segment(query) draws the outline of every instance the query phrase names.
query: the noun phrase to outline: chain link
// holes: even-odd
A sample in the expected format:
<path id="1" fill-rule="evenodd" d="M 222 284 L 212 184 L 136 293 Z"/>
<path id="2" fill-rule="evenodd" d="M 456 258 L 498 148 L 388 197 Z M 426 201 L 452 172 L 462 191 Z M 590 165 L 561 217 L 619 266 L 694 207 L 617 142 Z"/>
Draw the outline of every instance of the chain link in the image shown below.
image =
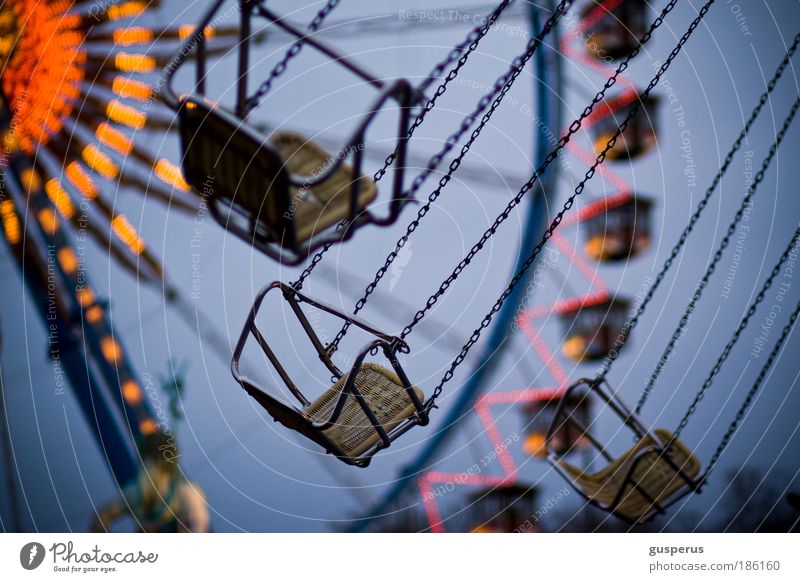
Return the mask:
<path id="1" fill-rule="evenodd" d="M 428 197 L 427 202 L 418 210 L 416 218 L 410 222 L 404 234 L 400 237 L 373 279 L 366 288 L 364 294 L 356 303 L 353 313 L 359 314 L 401 250 L 440 195 L 483 130 L 519 75 L 547 35 L 570 6 L 574 0 L 562 0 L 539 33 L 529 41 L 526 51 L 514 59 L 510 68 L 497 79 L 491 91 L 481 97 L 474 111 L 463 119 L 459 128 L 447 138 L 441 150 L 431 158 L 425 170 L 415 177 L 406 195 L 413 196 L 419 189 L 430 174 L 436 169 L 443 159 L 457 144 L 462 136 L 467 132 L 478 117 L 482 115 L 480 122 L 462 148 L 458 156 L 451 161 L 447 172 L 440 180 L 438 185 Z M 328 347 L 329 354 L 335 352 L 339 343 L 351 326 L 350 322 L 345 322 Z"/>
<path id="2" fill-rule="evenodd" d="M 800 42 L 799 32 L 775 72 L 752 112 L 743 129 L 730 149 L 718 171 L 704 195 L 697 205 L 690 219 L 643 299 L 638 307 L 622 328 L 623 341 L 628 337 L 637 324 L 678 255 L 702 214 L 721 180 L 726 173 L 734 158 L 779 80 L 790 62 Z M 605 378 L 610 371 L 616 358 L 609 356 L 605 361 L 598 378 Z M 643 403 L 641 399 L 635 413 L 640 414 Z"/>
<path id="3" fill-rule="evenodd" d="M 800 239 L 800 227 L 797 227 L 789 243 L 767 279 L 765 281 L 755 299 L 742 319 L 698 392 L 684 415 L 673 436 L 667 445 L 667 450 L 676 442 L 687 425 L 694 412 L 726 360 L 760 304 L 766 296 L 766 292 L 770 289 L 774 280 L 780 272 L 783 265 Z"/>
<path id="4" fill-rule="evenodd" d="M 769 356 L 734 418 L 709 462 L 706 471 L 704 475 L 704 479 L 708 476 L 724 451 L 727 447 L 731 439 L 745 415 L 778 354 L 795 324 L 797 319 L 800 314 L 800 302 L 799 300 L 795 308 Z"/>
<path id="5" fill-rule="evenodd" d="M 488 32 L 502 13 L 513 0 L 503 0 L 489 16 L 484 19 L 484 23 L 473 29 L 461 43 L 452 49 L 446 58 L 435 66 L 426 78 L 417 88 L 418 93 L 424 93 L 433 81 L 439 78 L 443 71 L 457 59 L 458 63 L 447 75 L 431 97 L 421 109 L 410 126 L 405 137 L 406 142 L 412 137 L 415 131 L 423 122 L 428 114 L 435 106 L 439 97 L 445 93 L 449 84 L 455 79 L 472 54 L 477 48 L 481 40 Z M 311 261 L 292 285 L 297 290 L 301 289 L 304 282 L 334 243 L 329 241 L 313 256 Z M 375 172 L 373 179 L 375 183 L 379 182 L 396 159 L 397 149 L 386 158 L 382 168 Z M 442 156 L 433 156 L 428 165 L 428 173 L 434 171 L 441 161 Z M 411 198 L 422 182 L 415 188 L 411 188 L 403 194 L 403 198 Z M 337 225 L 337 230 L 344 229 L 349 221 L 345 220 Z"/>
<path id="6" fill-rule="evenodd" d="M 640 413 L 649 396 L 652 392 L 656 382 L 671 355 L 700 299 L 738 226 L 764 177 L 778 148 L 789 128 L 800 105 L 800 97 L 798 97 L 784 121 L 783 125 L 771 147 L 752 183 L 749 187 L 736 213 L 705 272 L 699 283 L 667 345 L 648 381 L 636 406 L 636 414 Z"/>
<path id="7" fill-rule="evenodd" d="M 242 116 L 246 117 L 253 109 L 257 107 L 262 99 L 270 90 L 274 81 L 286 71 L 288 63 L 298 55 L 305 43 L 305 37 L 301 37 L 296 40 L 287 51 L 279 62 L 273 68 L 268 76 L 260 85 L 254 94 L 247 99 L 243 109 Z M 325 5 L 315 16 L 307 27 L 308 34 L 316 32 L 326 18 L 339 4 L 341 0 L 328 0 Z M 256 11 L 259 7 L 257 3 L 254 8 Z"/>
<path id="8" fill-rule="evenodd" d="M 423 122 L 428 113 L 433 109 L 438 99 L 446 92 L 448 84 L 457 77 L 461 69 L 466 63 L 469 57 L 477 48 L 481 39 L 485 36 L 491 27 L 509 4 L 512 0 L 504 0 L 489 16 L 483 24 L 473 29 L 464 41 L 452 49 L 447 58 L 437 65 L 420 85 L 417 90 L 423 92 L 441 75 L 445 68 L 458 59 L 457 65 L 449 71 L 444 81 L 437 89 L 421 110 L 408 130 L 406 141 L 412 137 L 414 132 Z M 397 149 L 386 158 L 383 167 L 374 174 L 374 181 L 379 181 L 385 174 L 388 168 L 396 159 Z M 461 54 L 465 46 L 469 47 Z"/>
<path id="9" fill-rule="evenodd" d="M 595 174 L 598 166 L 605 160 L 607 153 L 615 144 L 618 138 L 638 112 L 642 101 L 650 94 L 716 0 L 708 0 L 679 41 L 623 121 L 576 188 L 573 194 L 569 197 L 529 256 L 511 280 L 490 311 L 486 314 L 478 328 L 476 328 L 434 390 L 428 404 L 432 406 L 442 391 L 444 384 L 452 379 L 457 368 L 464 360 L 483 332 L 490 324 L 494 316 L 501 308 L 516 286 L 524 277 L 527 271 L 534 262 L 546 243 L 561 223 L 565 214 L 573 205 L 575 200 L 582 192 L 586 184 Z M 574 132 L 578 129 L 583 118 L 591 112 L 591 107 L 602 98 L 601 92 L 596 95 L 594 100 L 581 117 L 570 125 L 569 131 L 559 143 L 560 145 L 548 155 L 543 166 L 539 168 L 511 202 L 495 223 L 484 235 L 481 240 L 456 268 L 451 275 L 417 315 L 412 323 L 415 325 L 433 305 L 441 294 L 468 263 L 489 237 L 509 214 L 511 209 L 518 204 L 524 194 L 531 189 L 546 165 L 555 158 Z M 615 83 L 618 75 L 627 68 L 629 62 L 663 22 L 664 17 L 674 8 L 677 0 L 670 0 L 663 10 L 640 40 L 640 47 L 634 50 L 618 67 L 615 73 L 607 82 L 603 91 Z M 401 337 L 405 336 L 414 326 L 410 325 Z"/>

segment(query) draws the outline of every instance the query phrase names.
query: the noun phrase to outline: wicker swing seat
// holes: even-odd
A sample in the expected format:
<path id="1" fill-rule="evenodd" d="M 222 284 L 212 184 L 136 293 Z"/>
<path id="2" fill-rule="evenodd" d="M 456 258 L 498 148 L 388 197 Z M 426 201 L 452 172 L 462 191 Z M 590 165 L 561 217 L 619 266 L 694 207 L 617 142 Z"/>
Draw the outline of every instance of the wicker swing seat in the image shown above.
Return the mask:
<path id="1" fill-rule="evenodd" d="M 667 501 L 689 485 L 686 477 L 694 479 L 700 474 L 701 464 L 691 451 L 679 440 L 675 441 L 668 454 L 671 462 L 666 459 L 662 443 L 668 443 L 673 435 L 669 430 L 655 429 L 656 440 L 647 434 L 630 449 L 599 471 L 594 473 L 585 472 L 563 461 L 558 464 L 570 475 L 574 484 L 588 500 L 628 521 L 636 523 L 646 521 Z"/>
<path id="2" fill-rule="evenodd" d="M 350 215 L 351 207 L 351 195 L 354 179 L 353 168 L 342 162 L 330 177 L 308 189 L 290 187 L 290 207 L 284 212 L 294 215 L 295 236 L 298 242 L 304 242 L 310 239 L 315 232 L 323 231 L 337 224 Z M 331 156 L 322 148 L 298 133 L 288 132 L 278 132 L 271 137 L 270 142 L 278 151 L 287 171 L 298 176 L 311 176 L 320 175 L 332 162 Z M 357 178 L 359 183 L 356 204 L 359 211 L 363 210 L 376 199 L 378 193 L 377 186 L 373 180 L 363 175 Z"/>
<path id="3" fill-rule="evenodd" d="M 329 440 L 343 456 L 355 458 L 366 452 L 381 440 L 380 434 L 370 421 L 364 409 L 353 394 L 343 395 L 342 391 L 348 376 L 344 375 L 334 385 L 313 402 L 304 408 L 303 412 L 315 423 L 325 423 L 331 418 L 340 398 L 344 396 L 344 404 L 340 413 L 331 427 L 320 432 Z M 385 432 L 389 433 L 402 422 L 413 416 L 417 411 L 401 381 L 395 373 L 375 363 L 366 363 L 361 365 L 355 380 L 355 387 Z M 420 402 L 424 399 L 422 391 L 417 386 L 412 387 Z"/>
<path id="4" fill-rule="evenodd" d="M 423 392 L 410 381 L 398 358 L 398 353 L 409 353 L 408 347 L 402 339 L 377 330 L 364 320 L 308 296 L 290 285 L 275 281 L 261 290 L 257 295 L 232 356 L 232 373 L 243 389 L 265 409 L 273 419 L 318 444 L 328 453 L 349 465 L 367 468 L 376 453 L 388 447 L 403 434 L 415 426 L 428 424 L 432 403 L 425 400 Z M 325 369 L 332 375 L 333 384 L 318 397 L 307 398 L 300 390 L 256 323 L 264 299 L 272 290 L 279 291 L 308 337 Z M 346 370 L 340 369 L 332 359 L 333 352 L 317 334 L 315 326 L 304 311 L 304 306 L 335 317 L 372 337 L 356 354 Z M 241 361 L 246 345 L 254 340 L 292 398 L 288 401 L 284 398 L 287 394 L 268 388 L 241 372 Z M 366 359 L 380 354 L 389 362 L 387 367 Z"/>

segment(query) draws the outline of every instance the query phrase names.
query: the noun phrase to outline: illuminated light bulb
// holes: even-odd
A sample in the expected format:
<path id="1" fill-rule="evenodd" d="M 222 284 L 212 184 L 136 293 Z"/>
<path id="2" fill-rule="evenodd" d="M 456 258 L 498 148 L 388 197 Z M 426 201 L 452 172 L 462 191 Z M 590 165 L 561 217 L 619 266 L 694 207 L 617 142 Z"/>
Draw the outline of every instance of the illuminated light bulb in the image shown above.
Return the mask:
<path id="1" fill-rule="evenodd" d="M 77 271 L 78 265 L 78 260 L 74 251 L 68 247 L 57 250 L 57 259 L 62 269 L 66 274 L 71 276 Z"/>
<path id="2" fill-rule="evenodd" d="M 179 27 L 179 36 L 180 40 L 184 40 L 195 33 L 197 27 L 193 24 L 186 24 Z M 204 28 L 204 35 L 206 40 L 214 39 L 217 33 L 213 27 L 208 26 Z"/>
<path id="3" fill-rule="evenodd" d="M 12 36 L 7 36 L 0 39 L 0 54 L 4 55 L 8 55 L 11 51 L 11 50 L 14 45 L 16 39 Z"/>
<path id="4" fill-rule="evenodd" d="M 144 82 L 126 78 L 120 75 L 114 77 L 112 84 L 112 92 L 122 98 L 127 98 L 141 101 L 145 101 L 149 99 L 153 96 L 153 89 L 151 85 Z"/>
<path id="5" fill-rule="evenodd" d="M 113 39 L 116 44 L 124 46 L 129 46 L 137 44 L 144 44 L 150 42 L 154 36 L 153 30 L 142 27 L 133 27 L 129 28 L 125 28 L 115 29 L 113 32 Z"/>
<path id="6" fill-rule="evenodd" d="M 142 393 L 137 383 L 133 380 L 126 380 L 121 387 L 122 396 L 127 403 L 134 406 L 141 404 L 142 400 Z"/>
<path id="7" fill-rule="evenodd" d="M 39 175 L 33 168 L 25 168 L 19 173 L 23 188 L 28 193 L 40 190 L 42 185 Z"/>
<path id="8" fill-rule="evenodd" d="M 562 352 L 565 357 L 571 360 L 580 362 L 585 358 L 585 354 L 587 347 L 586 342 L 582 336 L 574 336 L 565 340 L 562 345 Z"/>
<path id="9" fill-rule="evenodd" d="M 8 131 L 4 131 L 0 140 L 2 142 L 3 148 L 6 152 L 11 153 L 18 151 L 20 147 L 20 142 L 15 133 Z"/>
<path id="10" fill-rule="evenodd" d="M 11 245 L 20 243 L 21 238 L 21 229 L 19 220 L 14 208 L 14 203 L 10 200 L 5 200 L 0 203 L 0 216 L 7 239 Z"/>
<path id="11" fill-rule="evenodd" d="M 70 29 L 76 28 L 82 24 L 82 17 L 78 14 L 62 14 L 60 23 L 60 27 Z"/>
<path id="12" fill-rule="evenodd" d="M 65 173 L 67 178 L 74 187 L 86 198 L 92 200 L 96 198 L 98 193 L 97 187 L 89 175 L 78 162 L 74 161 L 67 166 Z"/>
<path id="13" fill-rule="evenodd" d="M 93 291 L 88 287 L 83 287 L 78 289 L 76 293 L 78 303 L 81 308 L 86 308 L 92 305 L 95 301 L 95 297 Z"/>
<path id="14" fill-rule="evenodd" d="M 145 2 L 137 1 L 130 1 L 108 7 L 107 13 L 109 20 L 117 20 L 139 16 L 147 10 L 147 5 Z"/>
<path id="15" fill-rule="evenodd" d="M 190 187 L 183 177 L 180 169 L 168 160 L 163 158 L 156 163 L 154 170 L 157 177 L 174 188 L 184 191 L 189 191 Z"/>
<path id="16" fill-rule="evenodd" d="M 612 138 L 614 134 L 602 134 L 594 141 L 594 150 L 599 155 L 606 148 L 608 143 Z M 613 147 L 608 151 L 607 156 L 610 159 L 614 159 L 619 149 L 621 139 L 621 136 L 619 136 Z"/>
<path id="17" fill-rule="evenodd" d="M 545 439 L 545 435 L 540 433 L 535 432 L 528 435 L 523 443 L 523 450 L 527 455 L 535 457 L 546 457 Z"/>
<path id="18" fill-rule="evenodd" d="M 121 347 L 112 336 L 104 336 L 100 341 L 101 352 L 107 361 L 112 364 L 117 363 L 122 356 L 122 351 Z"/>
<path id="19" fill-rule="evenodd" d="M 587 241 L 584 246 L 585 253 L 594 260 L 603 260 L 606 256 L 604 252 L 605 248 L 605 238 L 601 235 L 596 235 Z"/>
<path id="20" fill-rule="evenodd" d="M 112 161 L 110 157 L 98 149 L 93 143 L 83 148 L 82 157 L 88 166 L 105 178 L 110 180 L 116 178 L 119 172 L 117 165 Z"/>
<path id="21" fill-rule="evenodd" d="M 156 422 L 152 419 L 148 418 L 141 421 L 139 427 L 142 435 L 147 436 L 156 432 L 158 426 Z"/>
<path id="22" fill-rule="evenodd" d="M 63 49 L 68 49 L 76 47 L 81 43 L 83 39 L 83 35 L 77 32 L 62 32 L 58 38 L 58 42 Z"/>
<path id="23" fill-rule="evenodd" d="M 141 73 L 152 72 L 156 66 L 156 59 L 150 56 L 143 54 L 122 52 L 118 52 L 114 58 L 115 67 L 122 72 L 132 72 Z"/>
<path id="24" fill-rule="evenodd" d="M 144 127 L 146 120 L 146 114 L 132 107 L 122 103 L 117 100 L 111 100 L 106 107 L 106 112 L 109 119 L 118 123 L 137 129 Z"/>
<path id="25" fill-rule="evenodd" d="M 59 228 L 59 222 L 55 211 L 49 208 L 46 208 L 38 212 L 39 221 L 45 231 L 53 235 Z"/>
<path id="26" fill-rule="evenodd" d="M 120 155 L 127 156 L 133 148 L 133 143 L 127 136 L 120 131 L 114 128 L 104 121 L 96 129 L 95 134 L 99 142 L 120 154 Z"/>
<path id="27" fill-rule="evenodd" d="M 97 305 L 94 305 L 87 310 L 86 314 L 86 318 L 90 323 L 95 324 L 102 320 L 103 315 L 103 311 L 101 307 Z"/>
<path id="28" fill-rule="evenodd" d="M 145 245 L 143 241 L 139 236 L 137 232 L 124 215 L 120 214 L 113 219 L 111 225 L 113 230 L 120 239 L 134 254 L 139 255 L 144 251 Z"/>
<path id="29" fill-rule="evenodd" d="M 68 194 L 63 188 L 58 180 L 50 178 L 45 185 L 45 190 L 48 196 L 63 217 L 69 219 L 73 217 L 75 213 L 75 208 Z"/>

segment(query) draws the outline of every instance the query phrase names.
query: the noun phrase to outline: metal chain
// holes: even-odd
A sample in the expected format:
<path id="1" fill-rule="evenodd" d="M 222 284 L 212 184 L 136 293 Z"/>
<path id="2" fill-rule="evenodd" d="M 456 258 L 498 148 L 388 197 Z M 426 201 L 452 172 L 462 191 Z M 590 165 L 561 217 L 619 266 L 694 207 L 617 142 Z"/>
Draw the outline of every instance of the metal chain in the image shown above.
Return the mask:
<path id="1" fill-rule="evenodd" d="M 630 53 L 627 58 L 618 65 L 617 69 L 580 115 L 569 127 L 530 179 L 483 234 L 480 240 L 476 243 L 434 294 L 428 300 L 423 308 L 418 311 L 413 320 L 403 331 L 400 336 L 404 338 L 435 304 L 490 238 L 494 235 L 498 228 L 508 217 L 513 209 L 519 204 L 526 193 L 532 188 L 544 171 L 558 156 L 569 141 L 581 128 L 584 120 L 592 114 L 595 105 L 604 99 L 606 91 L 615 84 L 619 75 L 627 69 L 629 63 L 638 53 L 642 45 L 647 42 L 655 29 L 661 24 L 663 18 L 676 4 L 677 0 L 672 0 L 664 9 L 642 38 L 639 48 Z M 596 168 L 605 158 L 606 154 L 615 143 L 617 138 L 640 108 L 640 101 L 636 101 L 627 117 L 586 174 L 587 176 L 567 202 L 561 212 L 555 217 L 554 224 L 560 223 L 564 212 L 572 206 L 575 197 L 581 193 L 585 182 L 594 175 Z M 655 85 L 651 84 L 641 97 L 646 97 Z M 545 232 L 545 240 L 550 237 L 549 230 Z"/>
<path id="2" fill-rule="evenodd" d="M 752 183 L 749 187 L 736 213 L 707 268 L 685 310 L 664 351 L 658 361 L 639 399 L 635 411 L 639 414 L 653 390 L 655 384 L 672 353 L 700 299 L 738 226 L 764 177 L 772 161 L 800 106 L 800 97 L 798 97 L 784 121 L 783 125 L 771 147 Z"/>
<path id="3" fill-rule="evenodd" d="M 365 305 L 381 280 L 423 218 L 427 215 L 432 205 L 438 198 L 483 130 L 519 75 L 547 35 L 573 2 L 573 0 L 562 0 L 539 33 L 529 41 L 526 51 L 514 59 L 509 70 L 499 77 L 490 92 L 482 96 L 474 111 L 463 119 L 459 128 L 445 140 L 445 144 L 439 152 L 432 157 L 424 171 L 416 176 L 406 195 L 413 196 L 419 189 L 427 178 L 438 166 L 447 153 L 453 149 L 479 116 L 483 114 L 482 118 L 458 156 L 451 161 L 448 171 L 440 180 L 438 185 L 428 197 L 427 202 L 418 210 L 416 218 L 410 222 L 404 234 L 400 237 L 373 279 L 366 288 L 363 296 L 357 301 L 353 313 L 358 314 Z M 345 322 L 328 347 L 328 353 L 334 353 L 350 327 L 350 322 Z"/>
<path id="4" fill-rule="evenodd" d="M 444 70 L 458 58 L 458 64 L 449 71 L 443 82 L 424 106 L 411 125 L 408 131 L 406 140 L 410 139 L 415 131 L 423 122 L 428 112 L 433 109 L 438 98 L 446 92 L 448 84 L 457 77 L 461 69 L 466 63 L 469 57 L 477 48 L 482 39 L 512 0 L 505 0 L 489 15 L 484 24 L 473 29 L 464 41 L 452 49 L 446 59 L 437 64 L 425 80 L 416 89 L 423 94 L 429 85 L 441 75 Z M 374 174 L 374 181 L 378 181 L 385 175 L 386 171 L 396 158 L 397 149 L 386 158 L 383 167 Z M 465 46 L 468 46 L 467 50 L 461 54 Z"/>
<path id="5" fill-rule="evenodd" d="M 666 448 L 669 449 L 678 439 L 685 428 L 694 412 L 734 347 L 742 333 L 746 328 L 750 320 L 765 297 L 766 293 L 771 287 L 774 280 L 780 272 L 783 265 L 800 239 L 800 227 L 797 227 L 789 243 L 767 279 L 765 281 L 755 299 L 742 319 L 698 392 L 680 422 L 674 434 Z"/>
<path id="6" fill-rule="evenodd" d="M 668 257 L 636 310 L 623 327 L 621 331 L 624 341 L 630 334 L 637 324 L 678 255 L 702 214 L 721 180 L 728 169 L 755 121 L 791 60 L 800 42 L 800 33 L 798 33 L 767 86 L 741 132 L 730 149 L 718 171 L 704 195 L 697 205 L 694 212 Z M 616 358 L 609 356 L 605 361 L 598 376 L 601 380 L 609 373 Z M 635 411 L 640 413 L 640 406 Z"/>
<path id="7" fill-rule="evenodd" d="M 800 313 L 800 302 L 799 300 L 788 321 L 755 381 L 730 425 L 709 462 L 704 477 L 705 479 L 713 468 L 728 445 L 731 439 L 748 410 L 754 398 L 792 329 L 793 328 Z"/>
<path id="8" fill-rule="evenodd" d="M 452 49 L 446 58 L 436 65 L 424 81 L 416 88 L 420 93 L 424 93 L 432 82 L 440 76 L 445 69 L 458 59 L 458 63 L 447 75 L 432 96 L 421 109 L 410 126 L 405 137 L 405 141 L 410 140 L 416 130 L 423 122 L 428 114 L 435 106 L 438 99 L 445 93 L 450 82 L 454 80 L 468 60 L 470 56 L 477 48 L 481 39 L 485 36 L 502 13 L 513 0 L 503 0 L 492 13 L 484 19 L 484 23 L 473 29 L 461 43 Z M 292 285 L 295 289 L 300 290 L 306 279 L 314 270 L 323 257 L 335 242 L 328 242 L 313 257 L 311 261 Z M 394 163 L 397 153 L 397 149 L 386 158 L 382 168 L 375 172 L 373 179 L 376 183 L 380 181 L 386 173 L 388 167 Z M 344 229 L 349 221 L 345 220 L 337 225 L 337 230 Z M 430 171 L 434 171 L 441 161 L 443 155 L 436 160 Z M 416 190 L 410 190 L 404 193 L 404 197 L 411 197 Z M 427 167 L 431 167 L 431 161 Z"/>
<path id="9" fill-rule="evenodd" d="M 446 59 L 439 63 L 417 87 L 418 92 L 425 93 L 433 82 L 440 78 L 447 67 L 458 59 L 459 63 L 464 56 L 460 57 L 467 47 L 466 53 L 474 51 L 478 43 L 493 25 L 502 13 L 510 4 L 514 0 L 503 0 L 487 17 L 483 18 L 482 23 L 474 28 L 463 41 L 451 49 Z M 464 63 L 460 63 L 463 67 Z"/>
<path id="10" fill-rule="evenodd" d="M 641 102 L 650 94 L 716 0 L 708 0 L 651 81 L 612 137 L 586 173 L 583 179 L 555 217 L 539 242 L 511 280 L 490 311 L 486 314 L 478 328 L 476 328 L 434 390 L 428 402 L 431 407 L 442 391 L 444 384 L 452 379 L 457 368 L 465 359 L 471 349 L 478 341 L 482 333 L 490 324 L 494 316 L 500 309 L 517 284 L 522 280 L 546 243 L 561 223 L 565 214 L 572 206 L 585 187 L 586 182 L 592 178 L 619 136 L 639 110 Z M 505 219 L 512 208 L 518 204 L 525 192 L 531 189 L 542 171 L 541 167 L 523 187 L 504 212 L 498 218 Z M 665 16 L 676 4 L 677 0 L 671 0 L 640 41 L 640 47 L 646 43 L 653 31 L 661 25 Z M 454 270 L 455 277 L 466 266 L 474 255 L 472 251 Z M 429 301 L 424 310 L 419 310 L 423 315 L 435 302 L 432 298 L 441 295 L 438 290 Z M 626 68 L 630 55 L 619 67 L 610 81 Z M 546 163 L 555 159 L 559 150 L 555 149 L 549 154 Z M 631 55 L 636 56 L 639 49 L 635 49 Z M 453 274 L 445 283 L 452 282 Z M 571 130 L 579 120 L 570 125 Z M 497 222 L 487 233 L 496 228 Z M 414 325 L 419 320 L 415 317 Z"/>
<path id="11" fill-rule="evenodd" d="M 290 60 L 298 55 L 305 43 L 305 36 L 297 39 L 287 51 L 282 58 L 273 68 L 268 76 L 260 85 L 254 94 L 248 98 L 244 106 L 242 114 L 245 118 L 252 110 L 258 106 L 261 100 L 270 90 L 274 81 L 284 73 Z M 307 27 L 308 34 L 316 32 L 326 18 L 340 2 L 340 0 L 328 0 L 325 5 L 315 16 Z M 258 9 L 258 5 L 254 8 Z"/>

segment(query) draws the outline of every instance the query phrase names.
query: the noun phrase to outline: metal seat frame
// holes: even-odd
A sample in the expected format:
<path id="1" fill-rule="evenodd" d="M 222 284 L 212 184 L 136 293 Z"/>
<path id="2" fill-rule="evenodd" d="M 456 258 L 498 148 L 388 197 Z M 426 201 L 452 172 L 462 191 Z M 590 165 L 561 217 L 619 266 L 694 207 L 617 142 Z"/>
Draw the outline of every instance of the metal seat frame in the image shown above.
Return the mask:
<path id="1" fill-rule="evenodd" d="M 401 338 L 381 332 L 359 318 L 325 303 L 310 298 L 289 285 L 276 281 L 261 290 L 257 295 L 235 349 L 231 366 L 233 376 L 250 396 L 260 403 L 275 420 L 304 435 L 347 464 L 362 467 L 367 467 L 375 453 L 390 446 L 393 441 L 416 425 L 426 425 L 429 420 L 430 404 L 419 399 L 399 361 L 398 354 L 410 352 L 407 345 Z M 274 290 L 279 290 L 293 311 L 316 351 L 320 360 L 333 376 L 333 384 L 345 374 L 333 363 L 330 353 L 317 334 L 302 308 L 302 304 L 307 304 L 362 329 L 375 338 L 360 350 L 353 363 L 331 416 L 324 422 L 315 421 L 303 410 L 274 396 L 253 380 L 242 374 L 240 370 L 240 359 L 251 334 L 300 406 L 306 407 L 311 403 L 298 388 L 256 325 L 256 317 L 267 294 Z M 415 413 L 389 431 L 385 430 L 356 386 L 356 375 L 368 354 L 376 355 L 380 350 L 387 358 L 415 409 Z M 348 396 L 354 397 L 380 438 L 377 443 L 356 457 L 348 456 L 322 432 L 336 424 L 343 410 Z"/>
<path id="2" fill-rule="evenodd" d="M 673 461 L 668 450 L 668 444 L 643 424 L 636 414 L 629 409 L 611 389 L 605 379 L 580 379 L 565 391 L 547 434 L 546 443 L 548 454 L 548 461 L 581 497 L 593 505 L 629 523 L 644 523 L 665 512 L 667 508 L 691 492 L 699 493 L 705 480 L 703 473 L 698 479 L 691 476 Z M 568 466 L 579 473 L 586 472 L 565 461 L 564 456 L 558 453 L 552 446 L 554 436 L 559 427 L 566 422 L 574 423 L 604 459 L 610 463 L 615 460 L 600 441 L 591 434 L 590 429 L 565 412 L 565 404 L 577 391 L 585 397 L 595 394 L 603 400 L 608 406 L 634 434 L 638 440 L 648 437 L 655 444 L 643 448 L 630 463 L 618 492 L 610 503 L 604 504 L 586 495 L 564 466 Z M 668 463 L 685 485 L 666 499 L 660 502 L 634 480 L 634 476 L 638 465 L 654 453 Z M 620 503 L 631 486 L 651 504 L 650 512 L 637 521 L 633 521 L 616 511 Z"/>
<path id="3" fill-rule="evenodd" d="M 281 199 L 291 200 L 291 188 L 308 190 L 326 181 L 348 160 L 352 160 L 353 179 L 349 196 L 349 209 L 346 228 L 326 228 L 304 241 L 297 241 L 292 217 L 284 227 L 285 236 L 279 241 L 270 236 L 270 227 L 252 210 L 237 204 L 233 192 L 221 195 L 213 191 L 209 197 L 209 206 L 215 219 L 237 236 L 274 259 L 288 265 L 299 265 L 315 250 L 329 243 L 343 242 L 351 238 L 357 229 L 368 224 L 386 226 L 395 222 L 405 204 L 412 200 L 403 193 L 404 173 L 411 108 L 421 102 L 422 97 L 405 78 L 386 83 L 328 44 L 310 36 L 264 6 L 262 0 L 240 0 L 240 24 L 238 49 L 238 75 L 235 113 L 229 113 L 218 107 L 208 108 L 209 114 L 236 130 L 255 150 L 264 150 L 280 161 L 280 155 L 261 132 L 245 124 L 248 99 L 247 93 L 250 43 L 253 17 L 262 17 L 298 40 L 322 53 L 377 90 L 379 94 L 370 105 L 367 113 L 339 151 L 329 156 L 331 161 L 319 175 L 305 176 L 290 173 L 282 162 L 270 185 L 281 191 Z M 176 55 L 164 70 L 165 87 L 164 99 L 168 106 L 179 113 L 185 180 L 199 192 L 203 193 L 203 183 L 209 172 L 186 167 L 188 150 L 196 134 L 186 121 L 185 108 L 186 103 L 201 104 L 205 100 L 206 40 L 203 32 L 198 32 L 184 41 Z M 358 204 L 363 166 L 366 133 L 372 121 L 388 101 L 394 101 L 399 109 L 399 123 L 395 147 L 395 167 L 387 215 L 378 216 Z M 195 88 L 193 94 L 178 96 L 172 85 L 175 74 L 191 56 L 196 60 Z M 225 0 L 216 0 L 195 30 L 202 31 L 213 22 Z M 236 215 L 250 218 L 246 226 L 235 220 Z"/>

